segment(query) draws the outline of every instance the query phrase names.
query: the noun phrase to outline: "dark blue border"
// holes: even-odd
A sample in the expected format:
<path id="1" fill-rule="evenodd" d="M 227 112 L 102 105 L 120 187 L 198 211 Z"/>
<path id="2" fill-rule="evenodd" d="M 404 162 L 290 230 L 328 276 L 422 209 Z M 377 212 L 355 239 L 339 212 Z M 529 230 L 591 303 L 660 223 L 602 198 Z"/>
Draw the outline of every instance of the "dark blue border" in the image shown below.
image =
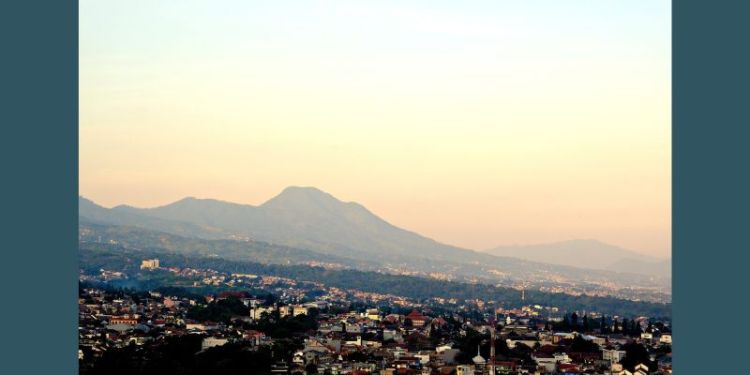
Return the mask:
<path id="1" fill-rule="evenodd" d="M 750 50 L 748 46 L 750 1 L 720 1 L 674 0 L 673 5 L 673 268 L 674 369 L 676 374 L 733 374 L 748 373 L 748 368 L 736 359 L 747 358 L 747 341 L 750 336 L 747 313 L 750 266 L 750 155 L 750 120 L 747 115 L 750 108 L 750 74 Z"/>
<path id="2" fill-rule="evenodd" d="M 2 341 L 0 352 L 0 374 L 77 374 L 77 215 L 78 163 L 77 149 L 78 75 L 78 1 L 45 1 L 0 1 L 0 87 L 0 159 L 2 163 L 2 198 L 0 226 L 2 255 L 0 266 Z"/>

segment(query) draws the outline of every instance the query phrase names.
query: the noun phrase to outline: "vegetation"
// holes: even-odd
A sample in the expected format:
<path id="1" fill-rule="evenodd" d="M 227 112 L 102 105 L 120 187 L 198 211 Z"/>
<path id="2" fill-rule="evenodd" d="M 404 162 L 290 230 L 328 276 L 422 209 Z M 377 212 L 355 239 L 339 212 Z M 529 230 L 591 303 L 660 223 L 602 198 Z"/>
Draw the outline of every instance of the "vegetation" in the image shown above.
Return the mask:
<path id="1" fill-rule="evenodd" d="M 103 356 L 93 363 L 84 363 L 78 372 L 82 375 L 128 375 L 135 374 L 152 375 L 161 374 L 188 375 L 206 374 L 249 375 L 264 375 L 269 373 L 274 355 L 279 356 L 284 349 L 279 347 L 270 348 L 262 347 L 255 350 L 249 350 L 240 343 L 230 343 L 200 352 L 202 337 L 197 335 L 187 335 L 176 337 L 168 337 L 162 342 L 151 343 L 143 346 L 131 345 L 121 348 L 112 348 L 104 352 Z"/>
<path id="2" fill-rule="evenodd" d="M 244 316 L 248 314 L 248 309 L 237 297 L 229 297 L 227 298 L 211 302 L 205 306 L 193 306 L 188 310 L 187 315 L 188 318 L 200 321 L 208 321 L 229 323 L 233 316 Z"/>
<path id="3" fill-rule="evenodd" d="M 514 307 L 523 304 L 536 304 L 559 307 L 566 311 L 597 311 L 610 315 L 665 317 L 671 316 L 671 304 L 664 304 L 632 301 L 608 297 L 576 296 L 561 293 L 527 292 L 524 302 L 517 290 L 483 284 L 473 284 L 375 272 L 358 271 L 349 269 L 335 270 L 299 265 L 282 265 L 230 260 L 213 257 L 192 257 L 165 251 L 138 251 L 115 245 L 92 243 L 82 243 L 80 247 L 81 268 L 87 273 L 98 273 L 100 269 L 119 270 L 137 274 L 140 259 L 151 257 L 159 257 L 163 265 L 179 267 L 207 268 L 230 273 L 247 273 L 278 276 L 299 280 L 319 282 L 335 287 L 387 294 L 392 294 L 420 300 L 435 297 L 463 299 L 480 299 L 500 301 L 503 307 Z M 159 286 L 152 283 L 145 286 L 152 288 Z M 147 282 L 155 281 L 149 278 Z"/>

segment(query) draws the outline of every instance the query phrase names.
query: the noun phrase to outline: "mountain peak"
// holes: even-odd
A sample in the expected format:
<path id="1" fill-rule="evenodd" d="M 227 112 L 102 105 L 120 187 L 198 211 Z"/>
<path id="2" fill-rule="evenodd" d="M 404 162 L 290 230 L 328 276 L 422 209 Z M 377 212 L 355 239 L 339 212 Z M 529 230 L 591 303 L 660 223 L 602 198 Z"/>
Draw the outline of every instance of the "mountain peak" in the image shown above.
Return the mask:
<path id="1" fill-rule="evenodd" d="M 289 186 L 284 188 L 280 194 L 280 195 L 289 194 L 298 194 L 319 195 L 328 196 L 333 197 L 329 194 L 315 187 L 309 186 Z"/>
<path id="2" fill-rule="evenodd" d="M 263 204 L 262 207 L 271 208 L 296 208 L 329 206 L 344 204 L 342 202 L 330 194 L 314 187 L 294 186 L 289 186 L 276 196 Z"/>

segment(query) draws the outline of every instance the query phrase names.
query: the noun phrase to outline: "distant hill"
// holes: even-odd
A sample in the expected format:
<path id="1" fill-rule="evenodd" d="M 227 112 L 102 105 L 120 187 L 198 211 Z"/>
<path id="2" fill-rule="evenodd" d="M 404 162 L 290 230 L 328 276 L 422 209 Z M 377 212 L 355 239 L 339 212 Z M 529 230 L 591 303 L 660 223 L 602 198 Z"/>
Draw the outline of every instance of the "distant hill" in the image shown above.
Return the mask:
<path id="1" fill-rule="evenodd" d="M 501 246 L 485 251 L 493 255 L 514 257 L 539 262 L 596 269 L 638 273 L 652 275 L 671 276 L 671 261 L 657 258 L 595 240 L 587 239 L 585 240 L 573 240 L 546 244 Z"/>
<path id="2" fill-rule="evenodd" d="M 329 194 L 315 188 L 305 187 L 289 187 L 273 198 L 259 206 L 239 204 L 210 199 L 185 198 L 171 204 L 154 208 L 137 208 L 123 205 L 108 209 L 96 205 L 85 198 L 81 198 L 80 213 L 82 222 L 135 226 L 177 234 L 212 239 L 238 237 L 299 248 L 311 249 L 322 253 L 345 256 L 359 256 L 372 259 L 392 261 L 404 258 L 429 258 L 434 260 L 463 262 L 469 259 L 479 261 L 493 259 L 486 254 L 442 244 L 413 232 L 402 229 L 390 224 L 373 214 L 360 204 L 340 201 Z"/>
<path id="3" fill-rule="evenodd" d="M 548 280 L 569 280 L 578 284 L 595 286 L 613 280 L 618 282 L 660 288 L 670 286 L 667 279 L 654 280 L 644 276 L 583 269 L 581 265 L 567 266 L 536 262 L 507 256 L 499 256 L 443 244 L 413 232 L 392 225 L 372 213 L 360 204 L 341 201 L 327 193 L 311 187 L 289 187 L 273 198 L 258 206 L 233 203 L 211 199 L 186 198 L 167 205 L 153 208 L 139 208 L 123 205 L 108 209 L 100 206 L 85 198 L 80 198 L 79 211 L 81 223 L 126 226 L 168 233 L 184 237 L 214 240 L 227 239 L 261 242 L 276 246 L 308 250 L 337 258 L 380 265 L 385 271 L 402 273 L 415 272 L 450 278 L 504 282 L 516 280 L 538 282 L 540 287 Z"/>
<path id="4" fill-rule="evenodd" d="M 657 275 L 667 277 L 671 277 L 672 271 L 671 263 L 672 264 L 671 259 L 666 259 L 653 262 L 654 261 L 644 261 L 635 259 L 625 258 L 617 261 L 609 265 L 607 269 L 614 271 L 618 271 L 627 270 L 631 272 L 635 272 L 650 275 Z"/>
<path id="5" fill-rule="evenodd" d="M 188 222 L 177 220 L 168 220 L 146 216 L 139 213 L 138 210 L 118 209 L 108 209 L 98 205 L 92 201 L 83 197 L 79 197 L 79 224 L 96 224 L 120 226 L 130 226 L 142 228 L 180 235 L 210 239 L 231 238 L 231 234 L 218 228 L 193 224 Z"/>
<path id="6" fill-rule="evenodd" d="M 309 264 L 313 262 L 320 265 L 325 264 L 335 268 L 344 267 L 366 269 L 375 269 L 378 264 L 350 258 L 344 258 L 319 253 L 308 250 L 268 244 L 263 242 L 246 240 L 210 240 L 191 237 L 185 237 L 172 234 L 129 226 L 118 226 L 82 223 L 79 226 L 79 242 L 87 243 L 115 244 L 124 248 L 138 250 L 157 249 L 183 255 L 210 257 L 219 257 L 230 260 L 251 261 L 266 264 Z"/>

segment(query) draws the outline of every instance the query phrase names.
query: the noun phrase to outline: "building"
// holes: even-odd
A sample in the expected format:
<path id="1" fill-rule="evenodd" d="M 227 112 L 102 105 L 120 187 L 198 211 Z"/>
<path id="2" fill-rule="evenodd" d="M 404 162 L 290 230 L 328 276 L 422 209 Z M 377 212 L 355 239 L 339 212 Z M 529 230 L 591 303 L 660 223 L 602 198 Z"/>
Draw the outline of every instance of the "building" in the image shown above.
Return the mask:
<path id="1" fill-rule="evenodd" d="M 275 310 L 275 308 L 271 307 L 264 307 L 260 306 L 262 307 L 258 307 L 250 309 L 250 317 L 255 320 L 261 319 L 263 313 L 270 314 L 272 314 Z"/>
<path id="2" fill-rule="evenodd" d="M 474 366 L 470 365 L 459 365 L 457 366 L 456 367 L 456 374 L 459 375 L 474 375 L 475 371 L 475 370 Z"/>
<path id="3" fill-rule="evenodd" d="M 306 315 L 308 314 L 308 308 L 302 305 L 287 305 L 279 307 L 279 313 L 281 317 L 291 316 Z"/>
<path id="4" fill-rule="evenodd" d="M 413 326 L 416 327 L 421 327 L 425 325 L 428 321 L 430 319 L 426 317 L 420 313 L 415 310 L 413 311 L 405 317 L 411 320 Z"/>
<path id="5" fill-rule="evenodd" d="M 228 339 L 224 338 L 211 337 L 207 337 L 202 340 L 201 346 L 201 350 L 205 350 L 212 347 L 220 346 L 225 345 L 228 341 Z"/>
<path id="6" fill-rule="evenodd" d="M 612 364 L 620 362 L 625 356 L 626 352 L 624 350 L 608 349 L 603 349 L 602 352 L 602 359 L 606 361 L 610 361 Z"/>
<path id="7" fill-rule="evenodd" d="M 380 319 L 381 319 L 379 310 L 374 308 L 372 309 L 367 309 L 365 314 L 368 319 L 375 321 L 380 321 Z"/>
<path id="8" fill-rule="evenodd" d="M 134 318 L 130 317 L 111 317 L 109 321 L 109 324 L 114 325 L 122 324 L 123 325 L 134 325 L 138 324 L 138 320 Z"/>
<path id="9" fill-rule="evenodd" d="M 159 259 L 154 258 L 156 259 L 150 259 L 142 260 L 141 264 L 140 269 L 146 269 L 151 270 L 156 269 L 160 267 L 159 263 Z"/>

